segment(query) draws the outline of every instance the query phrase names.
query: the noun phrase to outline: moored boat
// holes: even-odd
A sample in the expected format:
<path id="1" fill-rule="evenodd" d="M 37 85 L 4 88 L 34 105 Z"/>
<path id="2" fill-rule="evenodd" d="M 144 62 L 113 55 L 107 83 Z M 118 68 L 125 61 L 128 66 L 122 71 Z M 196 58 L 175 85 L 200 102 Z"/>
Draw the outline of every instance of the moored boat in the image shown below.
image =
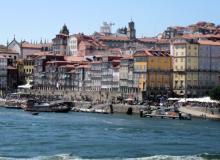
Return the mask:
<path id="1" fill-rule="evenodd" d="M 62 113 L 67 112 L 69 112 L 71 110 L 72 106 L 71 102 L 68 102 L 60 100 L 47 102 L 43 102 L 38 100 L 29 100 L 27 101 L 27 105 L 24 109 L 25 111 L 36 112 L 64 112 Z"/>

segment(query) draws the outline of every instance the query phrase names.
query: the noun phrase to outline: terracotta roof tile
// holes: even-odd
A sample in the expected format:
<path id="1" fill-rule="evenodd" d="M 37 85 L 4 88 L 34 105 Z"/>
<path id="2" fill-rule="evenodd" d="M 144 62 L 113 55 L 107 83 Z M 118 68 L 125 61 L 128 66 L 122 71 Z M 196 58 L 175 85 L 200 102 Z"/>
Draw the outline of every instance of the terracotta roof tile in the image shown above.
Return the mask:
<path id="1" fill-rule="evenodd" d="M 199 40 L 199 42 L 198 40 L 199 44 L 204 45 L 209 45 L 216 46 L 220 46 L 220 42 L 216 42 L 208 40 Z"/>
<path id="2" fill-rule="evenodd" d="M 21 48 L 26 48 L 37 49 L 41 49 L 42 47 L 42 45 L 40 44 L 32 44 L 27 42 L 23 42 L 21 46 L 23 47 Z"/>
<path id="3" fill-rule="evenodd" d="M 104 36 L 100 38 L 99 39 L 99 40 L 106 41 L 110 40 L 113 41 L 130 41 L 130 39 L 128 37 L 124 36 Z"/>
<path id="4" fill-rule="evenodd" d="M 74 56 L 65 56 L 64 59 L 69 62 L 78 62 L 87 61 L 87 59 L 86 61 L 84 57 Z"/>

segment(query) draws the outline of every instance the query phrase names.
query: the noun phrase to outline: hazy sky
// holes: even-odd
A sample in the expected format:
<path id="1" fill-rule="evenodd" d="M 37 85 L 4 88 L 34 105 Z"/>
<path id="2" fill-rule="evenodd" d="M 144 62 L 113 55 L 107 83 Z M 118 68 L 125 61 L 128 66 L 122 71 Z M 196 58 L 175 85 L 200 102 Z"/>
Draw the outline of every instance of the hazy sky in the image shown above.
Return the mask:
<path id="1" fill-rule="evenodd" d="M 112 30 L 115 30 L 119 27 L 126 26 L 128 22 L 132 18 L 136 25 L 137 34 L 139 37 L 144 36 L 154 36 L 163 31 L 167 26 L 186 25 L 194 23 L 198 21 L 209 21 L 218 24 L 220 23 L 220 0 L 140 0 L 14 0 L 16 1 L 1 0 L 0 7 L 0 17 L 1 21 L 0 26 L 0 43 L 6 43 L 7 39 L 12 41 L 14 33 L 18 40 L 22 39 L 31 40 L 40 40 L 42 38 L 52 39 L 57 34 L 64 23 L 66 23 L 71 33 L 83 32 L 87 34 L 91 34 L 95 31 L 99 31 L 100 26 L 103 21 L 112 22 L 116 23 Z"/>

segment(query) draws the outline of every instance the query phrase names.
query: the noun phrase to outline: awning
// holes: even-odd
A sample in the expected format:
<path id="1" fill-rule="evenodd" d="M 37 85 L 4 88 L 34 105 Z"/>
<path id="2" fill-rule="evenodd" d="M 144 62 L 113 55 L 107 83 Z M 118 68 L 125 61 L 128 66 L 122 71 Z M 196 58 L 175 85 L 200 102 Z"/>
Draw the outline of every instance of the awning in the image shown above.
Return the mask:
<path id="1" fill-rule="evenodd" d="M 21 85 L 17 87 L 20 89 L 29 89 L 33 86 L 29 84 L 24 84 L 26 85 Z"/>

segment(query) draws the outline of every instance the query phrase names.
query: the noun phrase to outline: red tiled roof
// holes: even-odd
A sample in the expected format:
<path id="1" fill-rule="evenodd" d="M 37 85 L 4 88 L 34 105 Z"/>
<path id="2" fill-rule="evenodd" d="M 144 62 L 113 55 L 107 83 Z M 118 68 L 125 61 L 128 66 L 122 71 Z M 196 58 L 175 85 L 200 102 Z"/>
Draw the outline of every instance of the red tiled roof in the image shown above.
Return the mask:
<path id="1" fill-rule="evenodd" d="M 60 66 L 60 68 L 75 68 L 77 66 L 68 64 L 66 65 Z"/>
<path id="2" fill-rule="evenodd" d="M 64 59 L 69 62 L 78 62 L 87 61 L 87 59 L 86 61 L 84 57 L 74 56 L 65 56 Z"/>
<path id="3" fill-rule="evenodd" d="M 220 46 L 220 42 L 216 42 L 208 40 L 199 40 L 198 43 L 202 45 L 209 45 L 216 46 Z"/>
<path id="4" fill-rule="evenodd" d="M 186 34 L 181 37 L 188 39 L 199 38 L 216 38 L 220 39 L 220 35 L 218 33 L 217 35 L 211 34 L 205 34 L 207 35 L 199 34 Z"/>
<path id="5" fill-rule="evenodd" d="M 143 38 L 139 38 L 138 40 L 144 43 L 162 43 L 160 44 L 166 43 L 170 43 L 169 40 L 165 39 L 161 39 L 152 37 L 147 37 Z"/>
<path id="6" fill-rule="evenodd" d="M 139 38 L 138 40 L 142 41 L 140 42 L 151 43 L 149 42 L 156 43 L 157 41 L 157 39 L 152 37 L 146 37 L 144 38 Z"/>
<path id="7" fill-rule="evenodd" d="M 11 49 L 9 49 L 5 46 L 4 45 L 0 45 L 0 55 L 1 53 L 6 54 L 20 54 L 15 51 Z"/>
<path id="8" fill-rule="evenodd" d="M 99 40 L 104 41 L 110 41 L 108 40 L 115 41 L 130 41 L 130 39 L 128 37 L 124 36 L 102 36 L 104 37 L 100 37 Z"/>
<path id="9" fill-rule="evenodd" d="M 168 57 L 170 56 L 170 52 L 165 50 L 160 50 L 146 49 L 143 49 L 136 51 L 134 55 L 134 57 L 145 56 L 167 56 L 165 57 L 169 56 Z"/>
<path id="10" fill-rule="evenodd" d="M 88 69 L 92 67 L 89 65 L 80 65 L 75 68 L 84 68 Z"/>
<path id="11" fill-rule="evenodd" d="M 42 45 L 40 44 L 32 44 L 27 42 L 23 42 L 21 45 L 22 48 L 26 48 L 37 49 L 41 49 L 42 47 Z"/>
<path id="12" fill-rule="evenodd" d="M 58 63 L 69 63 L 66 61 L 48 61 L 47 64 Z"/>
<path id="13" fill-rule="evenodd" d="M 131 59 L 133 59 L 133 54 L 125 54 L 122 56 L 122 60 Z"/>
<path id="14" fill-rule="evenodd" d="M 91 62 L 91 64 L 100 64 L 102 62 L 100 61 L 95 61 Z"/>

